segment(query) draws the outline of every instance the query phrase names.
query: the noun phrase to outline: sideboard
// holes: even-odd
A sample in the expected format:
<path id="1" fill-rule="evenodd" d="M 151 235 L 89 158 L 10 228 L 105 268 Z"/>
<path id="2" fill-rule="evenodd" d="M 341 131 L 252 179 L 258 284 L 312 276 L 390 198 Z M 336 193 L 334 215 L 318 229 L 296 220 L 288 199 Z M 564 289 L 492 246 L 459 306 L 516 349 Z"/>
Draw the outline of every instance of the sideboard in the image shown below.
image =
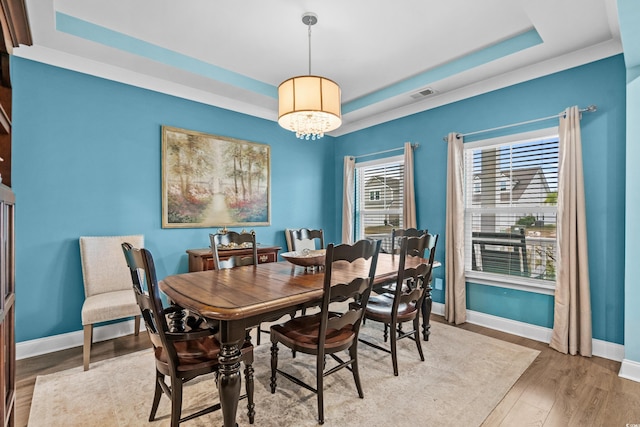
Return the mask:
<path id="1" fill-rule="evenodd" d="M 189 272 L 204 271 L 213 269 L 213 256 L 211 248 L 202 248 L 200 249 L 189 249 L 186 251 L 189 257 Z M 277 246 L 258 246 L 258 262 L 260 263 L 277 262 L 278 251 L 282 248 Z M 220 260 L 224 260 L 233 255 L 250 255 L 252 251 L 250 248 L 236 249 L 221 250 L 218 252 Z"/>

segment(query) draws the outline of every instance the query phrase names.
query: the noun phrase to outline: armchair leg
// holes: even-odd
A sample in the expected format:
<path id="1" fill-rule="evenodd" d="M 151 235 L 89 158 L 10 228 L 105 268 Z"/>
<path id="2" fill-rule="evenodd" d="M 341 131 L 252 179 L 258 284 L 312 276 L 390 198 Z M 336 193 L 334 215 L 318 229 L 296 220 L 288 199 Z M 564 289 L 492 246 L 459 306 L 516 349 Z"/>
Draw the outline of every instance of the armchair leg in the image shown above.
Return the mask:
<path id="1" fill-rule="evenodd" d="M 89 369 L 92 340 L 93 325 L 89 324 L 83 326 L 84 335 L 83 352 L 83 361 L 84 371 L 90 370 Z"/>
<path id="2" fill-rule="evenodd" d="M 137 336 L 139 335 L 141 319 L 141 316 L 139 315 L 134 317 L 134 335 Z"/>

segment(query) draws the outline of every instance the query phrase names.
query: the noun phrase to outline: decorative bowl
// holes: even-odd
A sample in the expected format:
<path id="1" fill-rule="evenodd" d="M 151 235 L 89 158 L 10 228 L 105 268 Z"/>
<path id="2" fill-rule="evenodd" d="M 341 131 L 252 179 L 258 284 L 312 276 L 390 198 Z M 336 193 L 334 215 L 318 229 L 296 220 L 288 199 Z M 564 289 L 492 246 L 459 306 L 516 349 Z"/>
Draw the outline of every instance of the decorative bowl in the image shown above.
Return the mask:
<path id="1" fill-rule="evenodd" d="M 305 267 L 323 266 L 325 262 L 326 249 L 315 250 L 305 249 L 301 251 L 295 251 L 282 253 L 281 256 L 285 259 L 293 264 Z"/>

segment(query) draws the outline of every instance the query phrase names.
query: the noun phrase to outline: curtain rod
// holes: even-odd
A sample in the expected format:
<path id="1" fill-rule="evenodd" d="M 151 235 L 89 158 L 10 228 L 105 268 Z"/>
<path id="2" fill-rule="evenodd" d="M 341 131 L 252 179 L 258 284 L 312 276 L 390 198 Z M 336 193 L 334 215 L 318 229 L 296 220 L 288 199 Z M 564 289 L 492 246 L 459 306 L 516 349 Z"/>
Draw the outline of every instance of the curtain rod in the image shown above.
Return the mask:
<path id="1" fill-rule="evenodd" d="M 365 157 L 372 156 L 385 153 L 397 151 L 404 150 L 404 147 L 400 147 L 398 148 L 390 149 L 372 153 L 365 154 L 357 156 L 350 156 L 355 159 Z M 411 145 L 412 149 L 420 148 L 419 147 L 419 143 L 412 143 Z"/>
<path id="2" fill-rule="evenodd" d="M 471 132 L 464 134 L 457 134 L 456 136 L 457 138 L 483 133 L 489 132 L 497 130 L 529 124 L 552 119 L 558 117 L 565 113 L 563 112 L 550 116 L 512 124 L 502 126 L 489 129 Z M 580 113 L 587 112 L 593 112 L 597 111 L 597 105 L 590 105 L 587 107 L 579 110 Z M 446 143 L 448 141 L 448 137 L 444 136 L 443 139 Z"/>

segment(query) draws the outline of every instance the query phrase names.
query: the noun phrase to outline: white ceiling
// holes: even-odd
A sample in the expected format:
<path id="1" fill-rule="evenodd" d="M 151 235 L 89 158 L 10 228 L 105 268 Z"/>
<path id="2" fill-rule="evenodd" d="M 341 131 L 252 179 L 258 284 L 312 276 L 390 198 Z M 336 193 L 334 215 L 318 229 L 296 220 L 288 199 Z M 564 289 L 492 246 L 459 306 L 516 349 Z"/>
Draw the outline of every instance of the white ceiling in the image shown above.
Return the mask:
<path id="1" fill-rule="evenodd" d="M 343 125 L 330 135 L 338 136 L 372 125 L 614 55 L 622 51 L 615 0 L 394 0 L 108 0 L 26 0 L 34 46 L 22 46 L 14 50 L 14 55 L 202 102 L 274 121 L 277 121 L 277 86 L 287 78 L 308 73 L 308 34 L 301 18 L 306 11 L 318 14 L 318 22 L 311 30 L 311 72 L 335 80 L 342 88 Z M 411 96 L 428 87 L 437 93 L 417 99 Z"/>

